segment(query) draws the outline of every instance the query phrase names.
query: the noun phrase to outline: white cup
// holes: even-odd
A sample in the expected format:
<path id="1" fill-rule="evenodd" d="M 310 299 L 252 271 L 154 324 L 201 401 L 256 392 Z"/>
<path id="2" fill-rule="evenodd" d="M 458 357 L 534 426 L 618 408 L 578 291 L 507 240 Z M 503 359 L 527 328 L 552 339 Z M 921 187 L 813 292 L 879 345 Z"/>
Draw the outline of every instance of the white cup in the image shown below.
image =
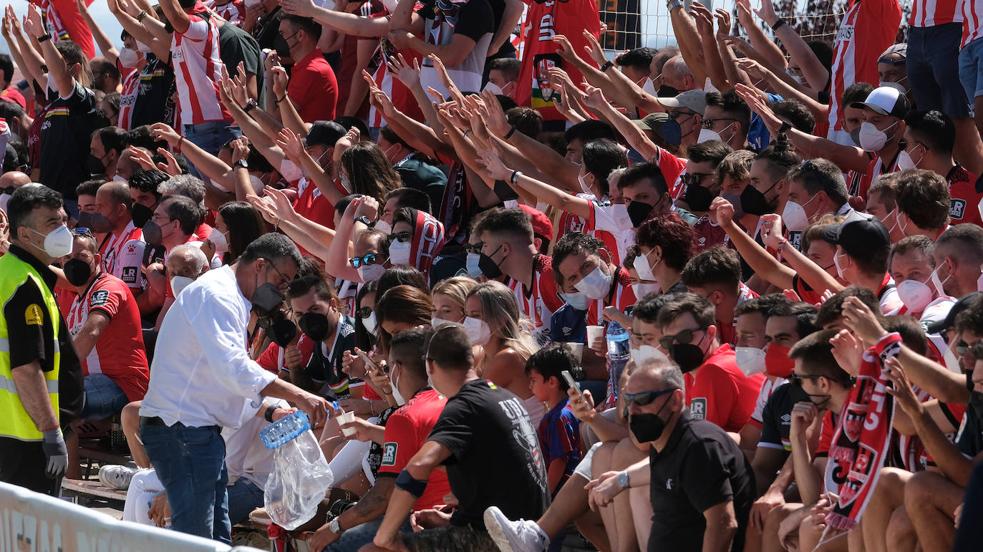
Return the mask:
<path id="1" fill-rule="evenodd" d="M 336 420 L 340 427 L 350 423 L 354 421 L 355 415 L 354 411 L 347 411 L 336 417 Z M 349 428 L 341 427 L 342 434 L 346 437 L 350 437 L 356 434 L 356 430 L 353 428 Z"/>
<path id="2" fill-rule="evenodd" d="M 596 341 L 603 338 L 604 334 L 604 326 L 596 325 L 589 325 L 586 327 L 587 337 L 587 346 L 589 347 L 593 345 Z"/>

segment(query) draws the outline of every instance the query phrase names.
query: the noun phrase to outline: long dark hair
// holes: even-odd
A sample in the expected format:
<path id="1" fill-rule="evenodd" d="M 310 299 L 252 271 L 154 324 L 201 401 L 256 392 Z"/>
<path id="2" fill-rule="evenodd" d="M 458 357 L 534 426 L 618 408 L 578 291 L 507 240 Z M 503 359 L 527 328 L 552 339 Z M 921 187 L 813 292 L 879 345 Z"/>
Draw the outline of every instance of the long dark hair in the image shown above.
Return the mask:
<path id="1" fill-rule="evenodd" d="M 344 151 L 341 157 L 340 162 L 351 183 L 351 192 L 370 196 L 380 201 L 392 190 L 402 186 L 400 177 L 385 156 L 384 152 L 373 142 L 363 141 Z"/>
<path id="2" fill-rule="evenodd" d="M 229 249 L 223 260 L 226 264 L 233 264 L 249 244 L 265 232 L 264 225 L 257 210 L 248 203 L 240 201 L 234 201 L 223 204 L 218 211 L 222 217 L 228 230 L 228 245 Z"/>

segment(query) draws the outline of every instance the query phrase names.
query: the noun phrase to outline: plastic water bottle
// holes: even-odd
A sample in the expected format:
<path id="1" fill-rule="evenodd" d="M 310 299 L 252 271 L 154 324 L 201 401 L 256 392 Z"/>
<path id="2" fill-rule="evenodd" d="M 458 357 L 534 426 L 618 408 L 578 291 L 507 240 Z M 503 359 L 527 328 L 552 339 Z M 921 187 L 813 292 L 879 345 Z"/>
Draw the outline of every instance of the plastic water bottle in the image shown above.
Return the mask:
<path id="1" fill-rule="evenodd" d="M 271 424 L 260 431 L 260 438 L 266 448 L 271 449 L 275 449 L 280 447 L 307 431 L 311 428 L 308 417 L 303 411 L 299 410 Z"/>
<path id="2" fill-rule="evenodd" d="M 627 361 L 630 355 L 630 336 L 628 331 L 617 322 L 611 320 L 607 327 L 606 333 L 607 349 L 607 356 L 612 361 Z"/>

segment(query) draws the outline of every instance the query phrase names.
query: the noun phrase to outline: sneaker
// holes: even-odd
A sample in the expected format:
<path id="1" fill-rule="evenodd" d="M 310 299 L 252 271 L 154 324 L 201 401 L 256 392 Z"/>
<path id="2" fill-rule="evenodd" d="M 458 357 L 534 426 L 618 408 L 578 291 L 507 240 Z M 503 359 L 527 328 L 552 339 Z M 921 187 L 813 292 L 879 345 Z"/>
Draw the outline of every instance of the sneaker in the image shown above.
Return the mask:
<path id="1" fill-rule="evenodd" d="M 521 519 L 517 521 L 509 520 L 497 506 L 491 506 L 484 511 L 484 521 L 489 535 L 502 552 L 543 552 L 548 548 L 550 539 L 540 527 L 533 521 Z"/>
<path id="2" fill-rule="evenodd" d="M 134 469 L 120 465 L 106 465 L 101 467 L 98 474 L 98 478 L 101 483 L 109 487 L 120 490 L 127 490 L 133 476 L 137 472 Z"/>

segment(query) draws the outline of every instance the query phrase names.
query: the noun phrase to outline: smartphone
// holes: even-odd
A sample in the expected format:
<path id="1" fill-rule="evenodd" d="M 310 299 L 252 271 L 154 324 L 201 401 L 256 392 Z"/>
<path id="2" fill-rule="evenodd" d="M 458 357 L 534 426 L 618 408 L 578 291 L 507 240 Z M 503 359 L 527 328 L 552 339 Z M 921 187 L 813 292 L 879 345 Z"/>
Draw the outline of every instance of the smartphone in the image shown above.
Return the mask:
<path id="1" fill-rule="evenodd" d="M 570 387 L 576 390 L 578 394 L 581 393 L 581 388 L 577 381 L 576 381 L 568 370 L 561 371 L 561 375 Z"/>
<path id="2" fill-rule="evenodd" d="M 374 373 L 381 373 L 381 370 L 377 364 L 371 360 L 367 354 L 364 351 L 358 350 L 357 355 L 362 358 L 365 364 L 367 371 Z"/>

